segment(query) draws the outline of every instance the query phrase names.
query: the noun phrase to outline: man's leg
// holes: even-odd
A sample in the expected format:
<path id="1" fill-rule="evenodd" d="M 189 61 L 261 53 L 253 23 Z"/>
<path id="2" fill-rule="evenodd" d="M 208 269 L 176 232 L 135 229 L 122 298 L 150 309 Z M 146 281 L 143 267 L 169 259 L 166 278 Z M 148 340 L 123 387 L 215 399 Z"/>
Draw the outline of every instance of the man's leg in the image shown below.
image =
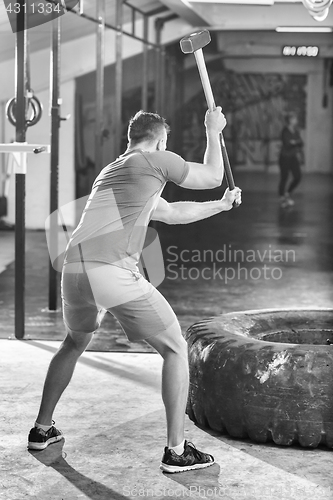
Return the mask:
<path id="1" fill-rule="evenodd" d="M 182 336 L 180 327 L 177 322 L 172 329 L 168 331 L 145 340 L 160 353 L 163 358 L 162 381 L 162 398 L 165 406 L 167 422 L 167 447 L 173 447 L 178 445 L 184 440 L 184 426 L 185 412 L 188 394 L 189 380 L 189 374 L 187 350 L 187 344 L 185 340 Z"/>
<path id="2" fill-rule="evenodd" d="M 136 298 L 112 307 L 108 310 L 117 318 L 129 340 L 133 342 L 144 339 L 149 344 L 163 357 L 162 384 L 162 396 L 166 411 L 167 427 L 167 444 L 165 448 L 160 467 L 165 472 L 178 472 L 211 466 L 215 462 L 213 457 L 196 449 L 193 444 L 184 439 L 184 431 L 185 413 L 189 387 L 188 346 L 182 334 L 177 318 L 170 305 L 157 289 L 137 272 L 135 273 L 120 269 L 112 272 L 114 279 L 109 281 L 118 292 L 118 296 L 125 296 L 125 291 L 133 296 L 136 291 Z M 170 327 L 165 330 L 165 325 L 171 323 Z M 104 308 L 106 304 L 102 304 Z"/>
<path id="3" fill-rule="evenodd" d="M 185 340 L 182 336 L 180 327 L 178 321 L 173 328 L 165 332 L 145 340 L 156 349 L 163 356 L 162 385 L 162 396 L 166 411 L 167 425 L 167 446 L 164 451 L 160 467 L 165 472 L 172 473 L 208 467 L 214 464 L 214 456 L 200 451 L 191 443 L 184 440 L 184 425 L 186 404 L 188 395 L 189 379 L 189 373 L 187 351 L 187 344 Z"/>
<path id="4" fill-rule="evenodd" d="M 93 333 L 74 333 L 70 332 L 67 336 L 57 352 L 51 360 L 45 381 L 41 403 L 38 415 L 36 420 L 39 424 L 47 426 L 52 424 L 52 416 L 55 408 L 63 392 L 68 385 L 71 379 L 78 359 L 85 350 L 92 339 Z"/>

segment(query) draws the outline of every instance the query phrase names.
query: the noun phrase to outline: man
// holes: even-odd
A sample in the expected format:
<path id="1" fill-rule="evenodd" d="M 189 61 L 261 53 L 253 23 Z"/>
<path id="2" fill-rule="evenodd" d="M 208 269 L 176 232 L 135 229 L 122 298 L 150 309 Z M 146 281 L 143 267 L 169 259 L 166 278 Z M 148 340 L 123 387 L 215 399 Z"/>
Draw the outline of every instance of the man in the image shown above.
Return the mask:
<path id="1" fill-rule="evenodd" d="M 55 407 L 72 376 L 77 360 L 87 347 L 94 333 L 98 328 L 104 311 L 109 310 L 118 320 L 130 341 L 145 340 L 163 356 L 162 394 L 167 420 L 167 441 L 160 468 L 168 472 L 178 472 L 210 466 L 214 463 L 213 457 L 196 449 L 194 445 L 184 439 L 184 422 L 189 380 L 187 349 L 177 318 L 165 298 L 139 273 L 137 265 L 143 246 L 149 220 L 155 220 L 170 224 L 181 224 L 194 222 L 231 209 L 234 201 L 241 203 L 241 192 L 239 188 L 226 192 L 221 200 L 200 203 L 192 202 L 167 203 L 160 195 L 167 181 L 172 181 L 187 189 L 204 189 L 215 188 L 221 184 L 224 172 L 219 135 L 227 123 L 220 107 L 211 112 L 207 112 L 205 119 L 207 143 L 203 164 L 187 162 L 179 156 L 166 150 L 167 136 L 169 129 L 164 119 L 153 113 L 138 112 L 130 121 L 128 129 L 128 147 L 125 153 L 101 171 L 95 182 L 78 226 L 74 232 L 67 247 L 62 276 L 63 313 L 67 336 L 52 360 L 46 377 L 41 404 L 34 427 L 29 434 L 28 447 L 32 449 L 44 449 L 50 444 L 63 438 L 63 434 L 53 426 L 52 416 Z"/>

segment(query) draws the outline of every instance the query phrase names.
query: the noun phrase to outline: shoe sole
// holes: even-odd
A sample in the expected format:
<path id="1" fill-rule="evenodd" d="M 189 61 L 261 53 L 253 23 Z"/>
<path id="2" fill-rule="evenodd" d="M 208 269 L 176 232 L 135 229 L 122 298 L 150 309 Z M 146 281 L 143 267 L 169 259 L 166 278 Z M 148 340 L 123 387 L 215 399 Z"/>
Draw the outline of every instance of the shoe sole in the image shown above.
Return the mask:
<path id="1" fill-rule="evenodd" d="M 184 467 L 178 466 L 173 466 L 165 464 L 161 461 L 160 468 L 161 470 L 165 472 L 172 473 L 179 473 L 187 471 L 206 468 L 216 463 L 213 461 L 211 462 L 200 464 L 196 464 L 189 466 L 182 466 Z"/>
<path id="2" fill-rule="evenodd" d="M 58 436 L 51 438 L 45 442 L 43 443 L 28 442 L 28 449 L 39 450 L 43 450 L 49 446 L 49 445 L 64 439 L 64 436 L 62 435 L 60 436 Z"/>

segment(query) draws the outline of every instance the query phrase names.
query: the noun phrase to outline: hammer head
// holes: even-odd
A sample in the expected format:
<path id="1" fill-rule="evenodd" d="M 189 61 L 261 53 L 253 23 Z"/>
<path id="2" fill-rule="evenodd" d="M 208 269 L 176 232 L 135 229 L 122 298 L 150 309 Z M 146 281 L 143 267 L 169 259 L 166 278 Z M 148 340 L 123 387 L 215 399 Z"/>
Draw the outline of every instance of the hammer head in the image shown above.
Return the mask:
<path id="1" fill-rule="evenodd" d="M 210 34 L 208 30 L 204 30 L 197 32 L 193 33 L 188 36 L 181 39 L 180 44 L 181 49 L 183 53 L 187 54 L 189 53 L 193 53 L 198 50 L 201 49 L 210 43 L 211 39 Z"/>

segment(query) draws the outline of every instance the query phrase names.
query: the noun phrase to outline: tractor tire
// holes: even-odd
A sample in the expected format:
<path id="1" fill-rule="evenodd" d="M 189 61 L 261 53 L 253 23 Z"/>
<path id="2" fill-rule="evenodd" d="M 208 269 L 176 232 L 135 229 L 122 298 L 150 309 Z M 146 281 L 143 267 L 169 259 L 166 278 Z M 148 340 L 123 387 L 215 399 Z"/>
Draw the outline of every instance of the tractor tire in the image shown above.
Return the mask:
<path id="1" fill-rule="evenodd" d="M 226 433 L 235 438 L 248 438 L 259 443 L 273 442 L 279 445 L 299 444 L 304 447 L 314 448 L 321 444 L 333 449 L 333 309 L 300 310 L 268 310 L 248 311 L 224 314 L 194 324 L 184 334 L 188 344 L 190 375 L 190 385 L 187 409 L 188 417 L 202 427 L 208 427 L 221 433 Z"/>

